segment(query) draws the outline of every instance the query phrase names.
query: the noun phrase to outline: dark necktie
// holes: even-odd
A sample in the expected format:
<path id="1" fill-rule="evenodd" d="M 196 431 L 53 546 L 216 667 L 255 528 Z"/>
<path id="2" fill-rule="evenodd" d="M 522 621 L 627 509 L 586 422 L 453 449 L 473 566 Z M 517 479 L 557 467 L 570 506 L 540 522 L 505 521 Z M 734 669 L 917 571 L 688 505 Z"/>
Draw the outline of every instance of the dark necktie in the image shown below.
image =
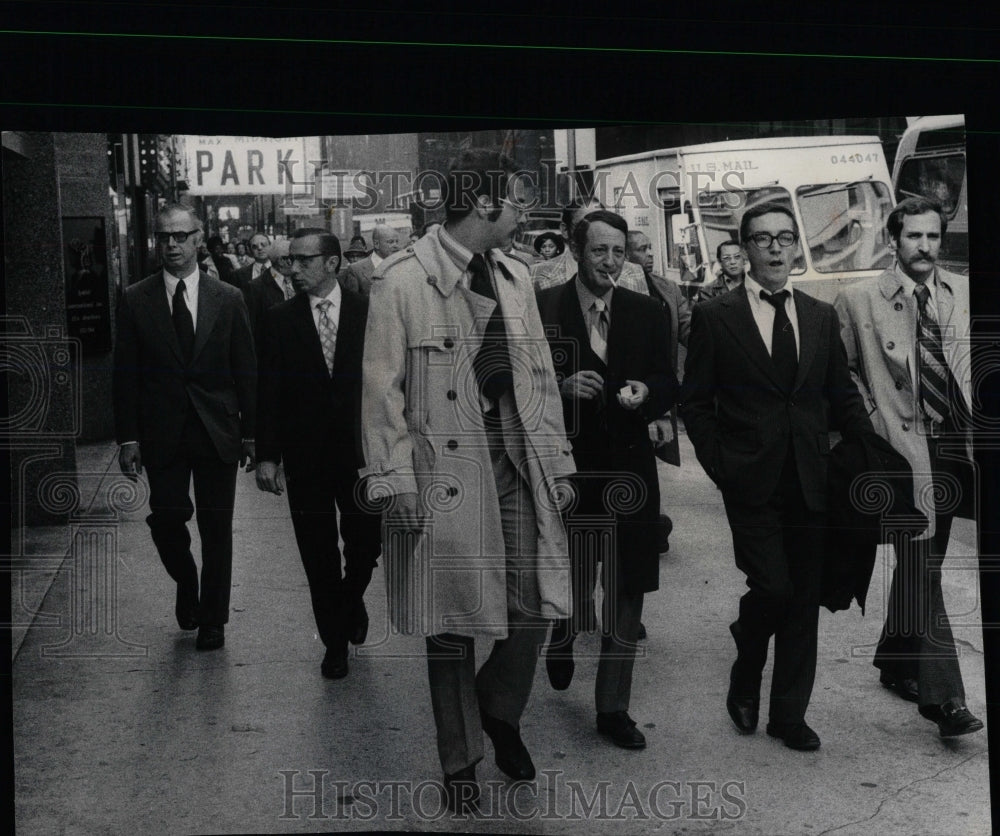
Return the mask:
<path id="1" fill-rule="evenodd" d="M 771 304 L 775 310 L 772 334 L 772 347 L 771 356 L 784 389 L 788 392 L 792 391 L 797 371 L 797 351 L 794 330 L 785 308 L 785 301 L 790 295 L 789 291 L 783 290 L 770 295 L 761 290 L 760 298 Z"/>
<path id="2" fill-rule="evenodd" d="M 919 379 L 921 406 L 927 417 L 936 424 L 942 424 L 953 412 L 949 396 L 949 390 L 959 397 L 958 390 L 951 375 L 944 353 L 942 339 L 939 327 L 928 307 L 930 291 L 924 284 L 918 284 L 914 290 L 918 305 L 917 339 L 919 350 Z M 954 416 L 957 426 L 962 423 L 960 419 L 963 410 L 956 410 Z"/>
<path id="3" fill-rule="evenodd" d="M 512 373 L 507 345 L 506 332 L 499 304 L 497 303 L 485 329 L 481 347 L 473 362 L 474 370 L 481 393 L 495 402 L 512 386 Z M 474 254 L 468 268 L 471 274 L 470 289 L 474 292 L 496 302 L 496 297 L 490 277 L 489 269 L 482 254 Z"/>
<path id="4" fill-rule="evenodd" d="M 193 320 L 184 298 L 186 288 L 183 280 L 179 280 L 174 293 L 172 318 L 185 362 L 190 363 L 193 351 L 195 334 Z"/>

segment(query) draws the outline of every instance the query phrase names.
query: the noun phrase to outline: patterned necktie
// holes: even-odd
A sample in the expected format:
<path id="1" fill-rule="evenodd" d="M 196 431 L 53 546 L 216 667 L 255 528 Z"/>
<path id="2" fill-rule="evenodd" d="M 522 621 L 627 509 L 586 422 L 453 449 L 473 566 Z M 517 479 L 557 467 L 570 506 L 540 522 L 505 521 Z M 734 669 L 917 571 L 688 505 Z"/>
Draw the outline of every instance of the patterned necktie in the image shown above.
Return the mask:
<path id="1" fill-rule="evenodd" d="M 797 351 L 794 331 L 786 310 L 785 301 L 791 294 L 787 289 L 771 294 L 761 291 L 760 298 L 771 304 L 775 310 L 772 334 L 772 347 L 771 356 L 785 391 L 792 392 L 797 371 Z"/>
<path id="2" fill-rule="evenodd" d="M 496 304 L 484 331 L 482 344 L 473 362 L 474 370 L 480 390 L 486 397 L 495 402 L 513 385 L 512 372 L 508 350 L 506 332 L 499 304 Z M 492 300 L 497 301 L 490 277 L 489 269 L 482 254 L 474 254 L 468 269 L 471 274 L 470 289 L 474 292 Z"/>
<path id="3" fill-rule="evenodd" d="M 325 361 L 331 377 L 333 373 L 337 327 L 327 313 L 333 304 L 330 300 L 324 300 L 316 305 L 320 312 L 318 331 Z"/>
<path id="4" fill-rule="evenodd" d="M 951 377 L 943 350 L 942 340 L 939 327 L 928 307 L 930 291 L 924 284 L 918 284 L 914 290 L 918 305 L 917 339 L 919 350 L 919 367 L 921 407 L 929 419 L 938 424 L 943 423 L 952 411 L 948 396 Z"/>
<path id="5" fill-rule="evenodd" d="M 287 277 L 283 277 L 283 282 L 282 284 L 284 296 L 286 300 L 291 299 L 294 295 L 294 288 L 289 278 Z"/>
<path id="6" fill-rule="evenodd" d="M 179 280 L 176 287 L 173 298 L 173 305 L 172 318 L 185 362 L 189 364 L 192 358 L 195 334 L 193 320 L 184 298 L 186 288 L 183 280 Z"/>
<path id="7" fill-rule="evenodd" d="M 589 332 L 590 344 L 593 351 L 603 363 L 607 364 L 607 342 L 609 327 L 609 322 L 607 308 L 603 299 L 596 299 L 593 303 L 590 310 L 591 316 L 591 322 Z"/>

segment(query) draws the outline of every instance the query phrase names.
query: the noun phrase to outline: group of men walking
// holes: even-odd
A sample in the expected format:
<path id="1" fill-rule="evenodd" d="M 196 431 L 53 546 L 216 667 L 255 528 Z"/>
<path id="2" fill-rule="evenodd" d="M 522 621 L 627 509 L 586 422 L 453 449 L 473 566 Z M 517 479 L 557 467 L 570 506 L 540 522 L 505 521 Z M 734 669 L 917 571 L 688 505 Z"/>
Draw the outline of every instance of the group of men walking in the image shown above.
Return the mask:
<path id="1" fill-rule="evenodd" d="M 848 439 L 879 433 L 909 460 L 931 528 L 898 554 L 889 612 L 876 660 L 884 684 L 910 700 L 949 737 L 983 728 L 967 708 L 938 577 L 955 508 L 937 506 L 922 484 L 969 477 L 968 281 L 934 266 L 946 220 L 932 202 L 904 200 L 888 219 L 897 265 L 878 278 L 847 287 L 833 308 L 792 286 L 791 267 L 800 242 L 796 217 L 784 203 L 762 203 L 743 211 L 738 239 L 719 246 L 723 275 L 705 299 L 689 307 L 675 284 L 653 273 L 650 241 L 613 212 L 581 202 L 563 213 L 569 256 L 542 276 L 505 250 L 534 196 L 509 159 L 494 151 L 465 151 L 446 177 L 446 220 L 400 252 L 392 230 L 377 230 L 374 255 L 342 271 L 340 242 L 324 229 L 303 229 L 273 251 L 242 292 L 197 270 L 201 222 L 186 206 L 168 205 L 155 221 L 163 270 L 126 290 L 118 316 L 114 400 L 121 469 L 135 479 L 145 464 L 150 486 L 150 527 L 155 546 L 176 587 L 175 612 L 181 629 L 198 629 L 198 649 L 223 647 L 232 563 L 232 519 L 238 463 L 255 470 L 259 489 L 287 496 L 330 679 L 348 675 L 348 644 L 365 642 L 369 621 L 363 598 L 378 557 L 383 556 L 390 622 L 397 632 L 425 635 L 431 701 L 450 808 L 468 811 L 479 797 L 475 771 L 489 736 L 498 766 L 514 780 L 532 779 L 536 770 L 519 731 L 543 645 L 548 678 L 558 690 L 571 684 L 575 635 L 597 627 L 593 598 L 599 569 L 604 596 L 601 649 L 595 686 L 596 731 L 624 749 L 647 745 L 628 709 L 645 593 L 658 589 L 663 523 L 655 455 L 678 464 L 677 409 L 704 470 L 721 490 L 739 568 L 748 580 L 731 630 L 737 647 L 726 705 L 740 733 L 757 729 L 762 672 L 773 635 L 774 663 L 767 732 L 795 750 L 817 749 L 821 740 L 805 721 L 814 678 L 823 563 L 820 543 L 828 512 L 827 464 L 832 431 Z M 186 526 L 196 507 L 203 547 L 200 583 Z M 476 671 L 474 638 L 493 639 L 487 661 Z M 678 343 L 688 347 L 682 385 L 678 383 Z"/>

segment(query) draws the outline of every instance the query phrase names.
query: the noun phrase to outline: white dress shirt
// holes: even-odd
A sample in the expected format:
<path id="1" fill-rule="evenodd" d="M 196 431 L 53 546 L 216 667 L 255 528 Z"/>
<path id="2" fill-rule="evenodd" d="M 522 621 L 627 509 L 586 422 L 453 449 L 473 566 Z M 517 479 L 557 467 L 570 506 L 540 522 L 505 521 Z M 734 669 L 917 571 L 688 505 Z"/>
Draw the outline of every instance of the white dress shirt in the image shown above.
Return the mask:
<path id="1" fill-rule="evenodd" d="M 183 279 L 185 285 L 185 303 L 190 312 L 195 330 L 197 332 L 198 293 L 199 281 L 199 269 L 197 264 L 192 273 L 186 276 L 177 277 L 164 270 L 163 275 L 165 282 L 169 312 L 173 314 L 173 298 L 179 280 Z"/>
<path id="2" fill-rule="evenodd" d="M 776 312 L 774 306 L 760 297 L 762 289 L 766 295 L 771 295 L 747 272 L 744 285 L 748 298 L 752 314 L 761 337 L 769 354 L 772 355 L 772 339 L 774 320 Z M 782 289 L 790 292 L 785 301 L 785 310 L 791 323 L 795 338 L 797 356 L 800 349 L 799 327 L 795 308 L 792 282 L 790 277 Z"/>

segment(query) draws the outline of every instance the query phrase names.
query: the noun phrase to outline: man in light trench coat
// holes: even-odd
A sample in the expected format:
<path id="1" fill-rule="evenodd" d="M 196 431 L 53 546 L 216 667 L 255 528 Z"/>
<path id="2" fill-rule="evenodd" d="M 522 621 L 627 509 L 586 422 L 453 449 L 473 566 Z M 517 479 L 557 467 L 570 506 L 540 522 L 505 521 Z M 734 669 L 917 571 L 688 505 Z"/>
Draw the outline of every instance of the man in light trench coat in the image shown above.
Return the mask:
<path id="1" fill-rule="evenodd" d="M 474 767 L 484 757 L 482 729 L 492 738 L 498 767 L 515 780 L 532 780 L 536 771 L 519 733 L 519 721 L 527 702 L 549 620 L 569 616 L 569 561 L 560 509 L 568 499 L 566 477 L 575 472 L 552 363 L 526 266 L 500 250 L 511 239 L 531 195 L 525 178 L 516 177 L 512 161 L 496 152 L 475 149 L 464 152 L 446 177 L 446 222 L 379 265 L 372 282 L 363 366 L 362 425 L 369 498 L 386 500 L 384 553 L 391 622 L 398 631 L 426 635 L 430 690 L 449 808 L 460 812 L 474 809 L 479 793 Z M 477 674 L 475 667 L 475 636 L 495 639 L 492 652 Z"/>

